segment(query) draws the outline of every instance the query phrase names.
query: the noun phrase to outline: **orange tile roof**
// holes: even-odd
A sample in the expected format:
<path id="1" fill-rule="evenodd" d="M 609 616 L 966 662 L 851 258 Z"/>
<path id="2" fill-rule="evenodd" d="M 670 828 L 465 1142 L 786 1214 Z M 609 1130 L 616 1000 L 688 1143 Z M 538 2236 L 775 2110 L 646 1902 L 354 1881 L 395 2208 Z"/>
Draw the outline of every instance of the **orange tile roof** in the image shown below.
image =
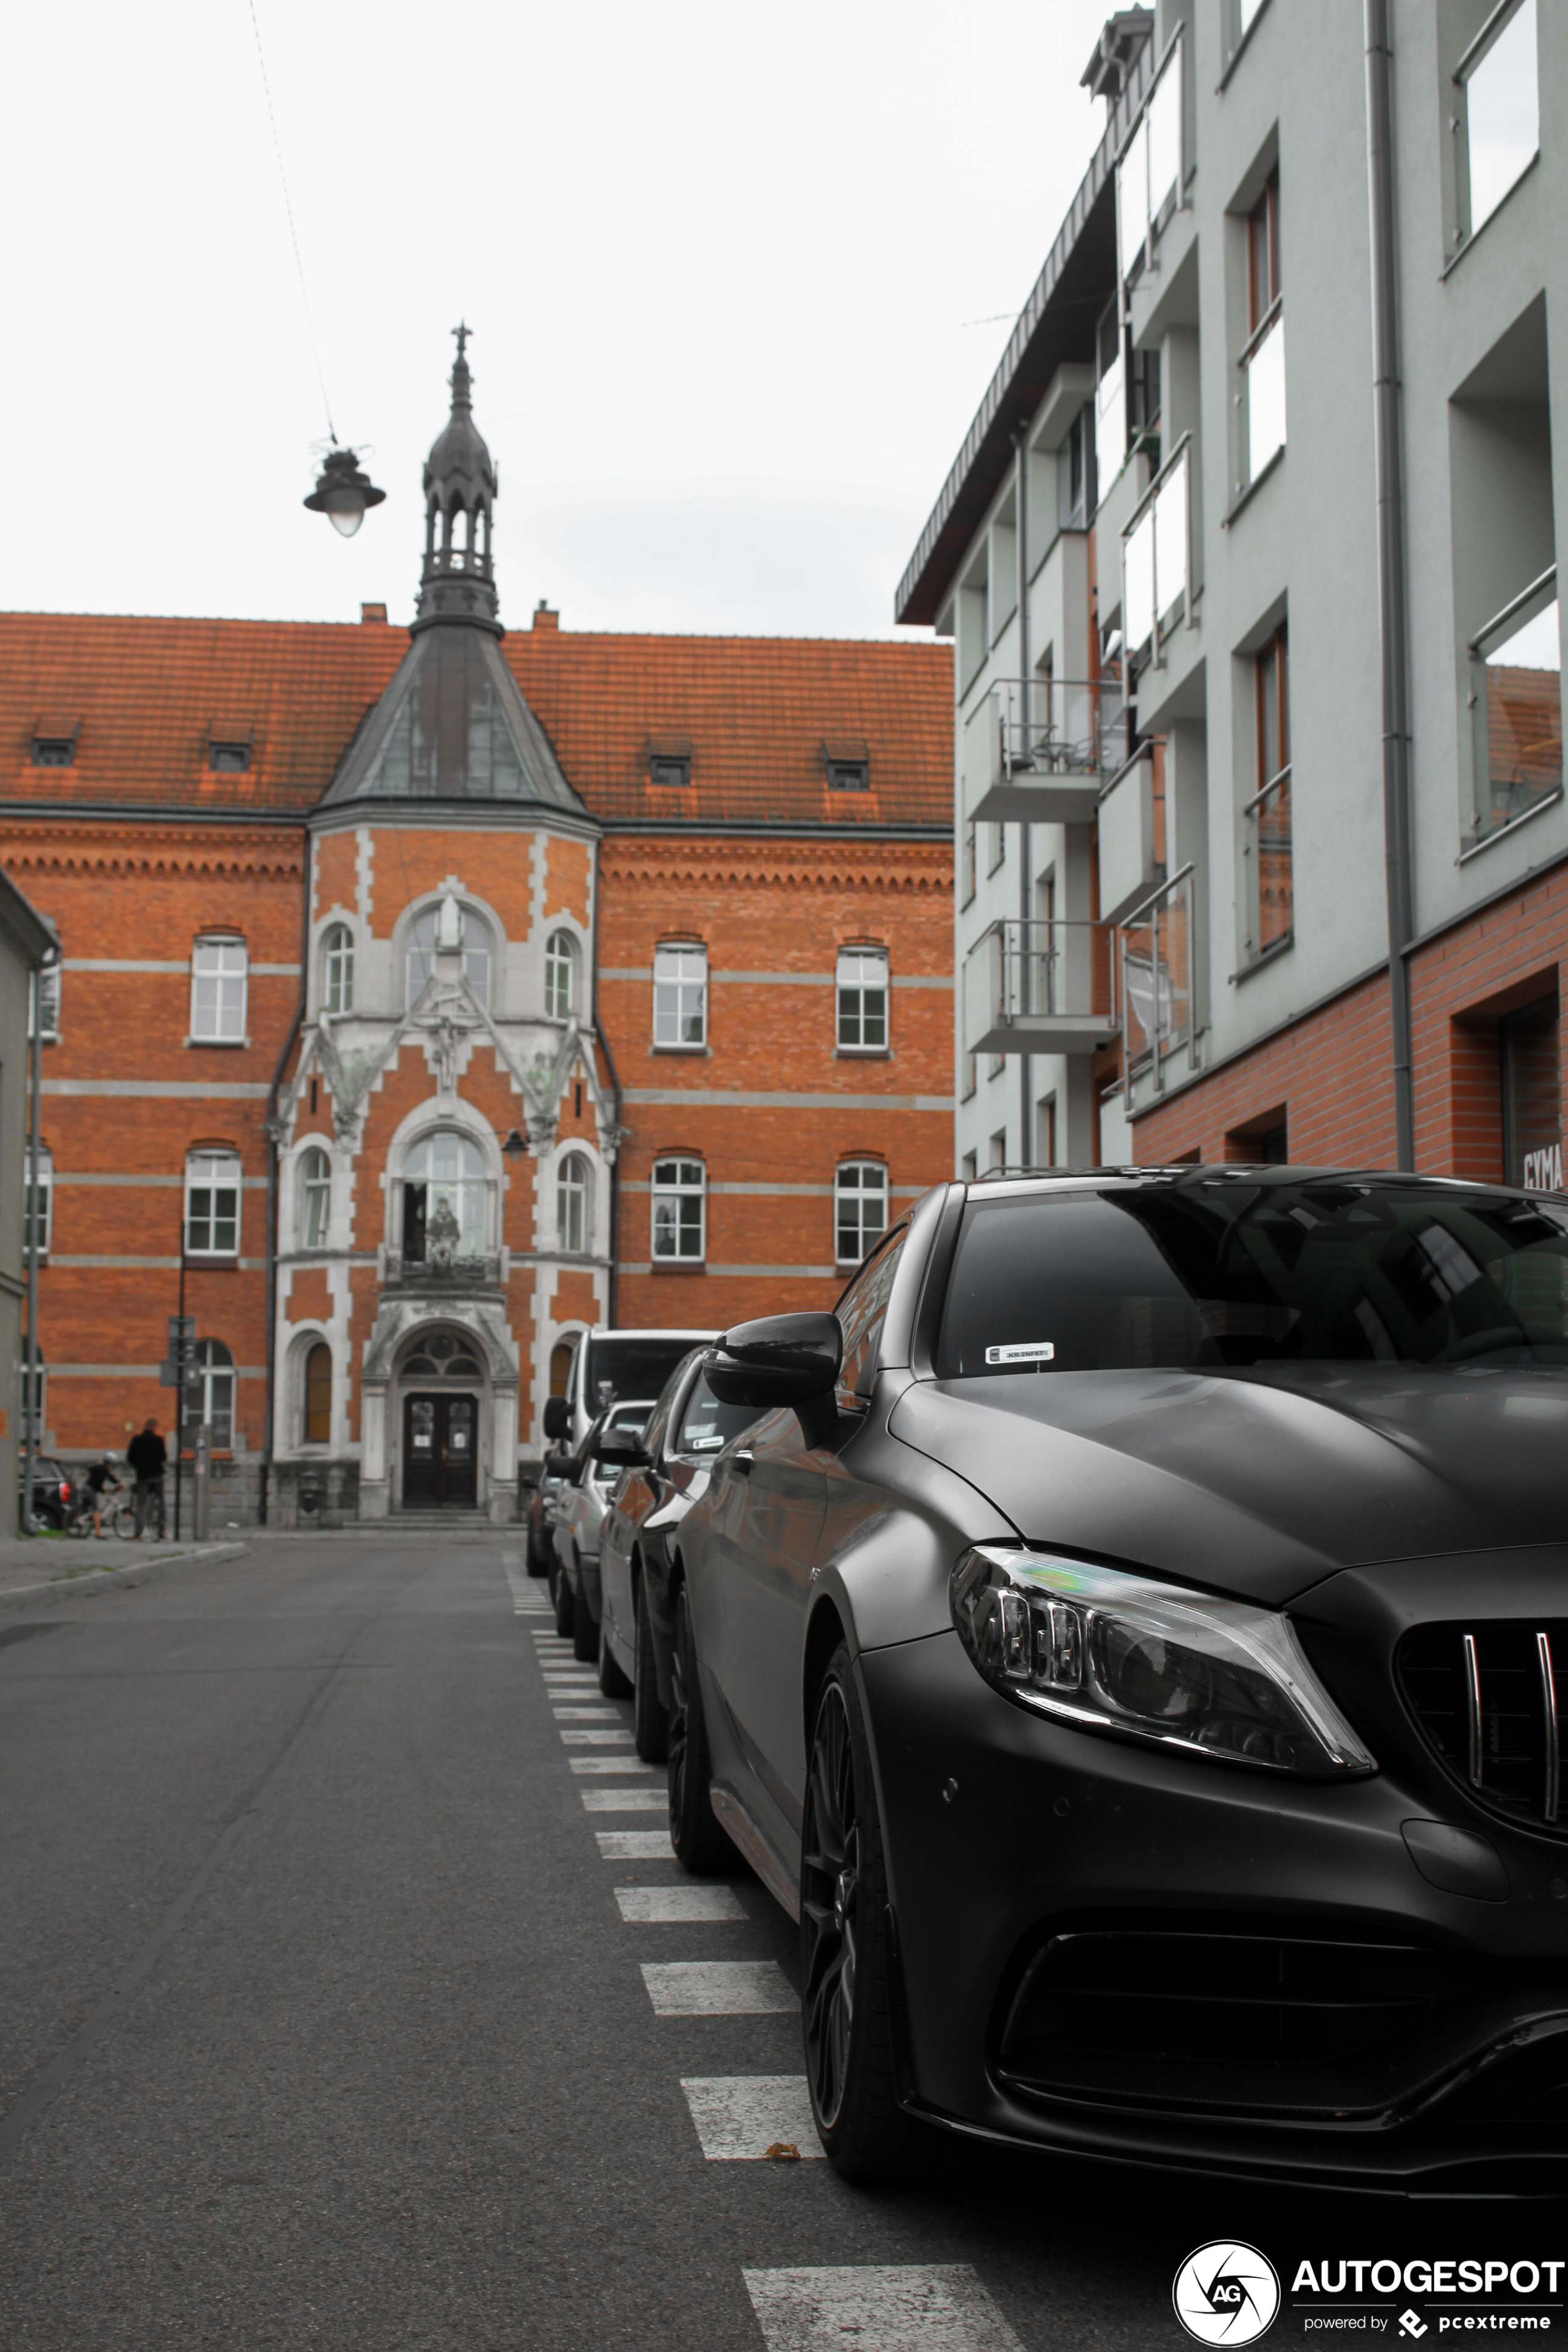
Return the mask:
<path id="1" fill-rule="evenodd" d="M 700 823 L 795 820 L 948 825 L 952 808 L 952 673 L 948 645 L 822 640 L 611 635 L 540 628 L 505 637 L 501 650 L 575 788 L 595 814 L 612 820 L 667 817 Z M 305 813 L 320 799 L 355 730 L 387 685 L 408 640 L 387 625 L 0 614 L 0 801 L 176 807 L 261 814 Z M 868 751 L 870 791 L 829 792 L 823 751 L 825 744 Z M 654 787 L 647 781 L 647 751 L 690 746 L 690 786 Z M 247 772 L 213 772 L 208 740 L 250 733 L 254 751 Z M 33 734 L 79 729 L 70 767 L 34 765 Z"/>

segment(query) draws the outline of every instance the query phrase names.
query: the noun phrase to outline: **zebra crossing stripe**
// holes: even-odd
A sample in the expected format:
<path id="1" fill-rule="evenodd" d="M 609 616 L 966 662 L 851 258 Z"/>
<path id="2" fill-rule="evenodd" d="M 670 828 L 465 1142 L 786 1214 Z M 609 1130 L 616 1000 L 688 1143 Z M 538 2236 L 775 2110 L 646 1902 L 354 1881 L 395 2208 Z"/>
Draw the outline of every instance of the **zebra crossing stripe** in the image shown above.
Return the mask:
<path id="1" fill-rule="evenodd" d="M 969 2264 L 744 2269 L 742 2275 L 769 2352 L 837 2352 L 852 2341 L 858 2352 L 1022 2352 L 1021 2344 Z"/>
<path id="2" fill-rule="evenodd" d="M 728 1885 L 690 1883 L 665 1885 L 625 1885 L 613 1890 L 624 1922 L 630 1924 L 684 1924 L 699 1922 L 744 1921 L 750 1916 Z"/>
<path id="3" fill-rule="evenodd" d="M 762 2075 L 733 2078 L 682 2078 L 681 2084 L 705 2158 L 710 2160 L 763 2160 L 787 2151 L 798 2158 L 821 2158 L 823 2152 L 814 2122 L 805 2078 L 794 2075 Z"/>
<path id="4" fill-rule="evenodd" d="M 775 1961 L 641 1963 L 641 1970 L 656 2015 L 714 2015 L 787 2013 L 799 2008 L 797 1998 Z"/>
<path id="5" fill-rule="evenodd" d="M 599 1830 L 595 1832 L 601 1857 L 607 1861 L 674 1860 L 674 1852 L 667 1829 L 656 1831 Z"/>
<path id="6" fill-rule="evenodd" d="M 667 1790 L 657 1786 L 619 1789 L 586 1789 L 581 1791 L 584 1808 L 591 1812 L 664 1812 L 668 1804 Z"/>

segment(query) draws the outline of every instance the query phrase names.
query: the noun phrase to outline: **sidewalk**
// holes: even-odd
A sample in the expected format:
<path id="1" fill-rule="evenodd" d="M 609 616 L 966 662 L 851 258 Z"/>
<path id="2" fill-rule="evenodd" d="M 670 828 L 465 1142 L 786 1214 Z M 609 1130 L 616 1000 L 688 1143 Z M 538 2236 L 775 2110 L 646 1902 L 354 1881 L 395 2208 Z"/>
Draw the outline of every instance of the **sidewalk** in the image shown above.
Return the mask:
<path id="1" fill-rule="evenodd" d="M 177 1543 L 151 1538 L 142 1541 L 46 1536 L 28 1538 L 20 1536 L 0 1538 L 0 1597 L 31 1588 L 58 1583 L 63 1591 L 73 1580 L 100 1581 L 106 1572 L 133 1570 L 201 1552 L 210 1556 L 221 1551 L 226 1556 L 243 1547 L 224 1529 L 201 1546 L 192 1540 Z"/>

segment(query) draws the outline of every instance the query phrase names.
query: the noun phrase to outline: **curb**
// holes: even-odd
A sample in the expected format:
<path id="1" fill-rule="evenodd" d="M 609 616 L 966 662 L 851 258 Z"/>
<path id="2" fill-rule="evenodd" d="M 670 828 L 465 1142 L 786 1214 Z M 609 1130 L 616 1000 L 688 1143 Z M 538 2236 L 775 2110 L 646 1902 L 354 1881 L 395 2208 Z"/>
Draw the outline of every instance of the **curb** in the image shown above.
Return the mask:
<path id="1" fill-rule="evenodd" d="M 211 1561 L 242 1556 L 249 1548 L 243 1542 L 229 1542 L 205 1546 L 189 1551 L 132 1562 L 123 1568 L 109 1570 L 87 1570 L 72 1578 L 64 1576 L 37 1584 L 0 1591 L 0 1611 L 14 1606 L 30 1606 L 46 1598 L 61 1598 L 120 1588 L 131 1578 L 146 1578 L 201 1561 Z"/>

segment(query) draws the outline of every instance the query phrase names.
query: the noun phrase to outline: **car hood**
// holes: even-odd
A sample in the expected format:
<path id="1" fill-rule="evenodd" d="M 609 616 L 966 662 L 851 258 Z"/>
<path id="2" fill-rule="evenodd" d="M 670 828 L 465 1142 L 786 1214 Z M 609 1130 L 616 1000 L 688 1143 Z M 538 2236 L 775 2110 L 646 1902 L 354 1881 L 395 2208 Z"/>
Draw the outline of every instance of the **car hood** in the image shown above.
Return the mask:
<path id="1" fill-rule="evenodd" d="M 991 1499 L 1029 1542 L 1081 1549 L 1277 1604 L 1344 1566 L 1450 1552 L 1563 1541 L 1568 1506 L 1568 1374 L 1546 1371 L 1325 1366 L 1223 1375 L 1170 1370 L 1006 1376 L 913 1384 L 900 1398 L 888 1423 L 893 1436 L 952 1467 Z"/>

